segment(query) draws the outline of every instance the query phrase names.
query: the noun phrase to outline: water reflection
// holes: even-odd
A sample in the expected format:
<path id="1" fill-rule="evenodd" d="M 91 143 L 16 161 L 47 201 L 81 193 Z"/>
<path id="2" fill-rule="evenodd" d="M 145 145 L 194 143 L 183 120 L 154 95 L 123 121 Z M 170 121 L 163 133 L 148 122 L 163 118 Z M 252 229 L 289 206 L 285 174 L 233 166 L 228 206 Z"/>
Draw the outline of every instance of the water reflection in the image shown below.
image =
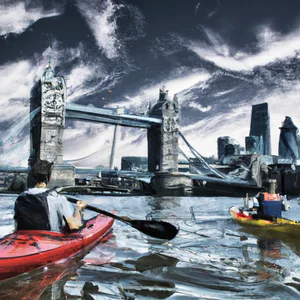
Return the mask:
<path id="1" fill-rule="evenodd" d="M 149 207 L 150 205 L 153 211 L 169 210 L 173 210 L 177 208 L 181 207 L 181 200 L 185 198 L 177 197 L 153 197 L 149 203 Z"/>
<path id="2" fill-rule="evenodd" d="M 30 300 L 41 299 L 54 299 L 58 300 L 63 299 L 67 299 L 64 289 L 66 282 L 70 280 L 74 281 L 78 277 L 77 270 L 81 268 L 84 264 L 102 265 L 110 262 L 110 260 L 114 257 L 115 253 L 110 249 L 107 250 L 106 243 L 114 239 L 114 235 L 110 233 L 101 240 L 101 241 L 93 250 L 93 251 L 89 253 L 90 249 L 86 247 L 85 252 L 81 252 L 79 256 L 57 262 L 20 275 L 0 282 L 0 299 L 20 299 L 24 300 L 26 299 Z"/>
<path id="3" fill-rule="evenodd" d="M 157 253 L 153 253 L 153 254 L 146 255 L 141 257 L 137 259 L 135 263 L 135 267 L 137 271 L 142 272 L 155 269 L 156 268 L 166 267 L 170 266 L 175 267 L 179 260 L 176 258 L 161 254 Z"/>
<path id="4" fill-rule="evenodd" d="M 65 299 L 65 295 L 63 289 L 66 282 L 76 275 L 76 270 L 81 267 L 82 263 L 75 259 L 71 260 L 68 260 L 59 264 L 53 264 L 35 270 L 1 282 L 0 285 L 0 299 L 26 299 L 30 300 L 41 299 Z"/>
<path id="5" fill-rule="evenodd" d="M 272 241 L 276 244 L 277 242 L 277 249 L 280 242 L 281 247 L 283 242 L 285 244 L 284 245 L 289 247 L 292 251 L 299 256 L 300 256 L 300 241 L 299 237 L 300 233 L 300 231 L 297 237 L 293 234 L 291 235 L 288 231 L 286 232 L 276 231 L 278 230 L 266 229 L 262 230 L 261 228 L 257 227 L 243 227 L 238 229 L 240 230 L 238 231 L 242 232 L 258 237 L 259 240 Z"/>
<path id="6" fill-rule="evenodd" d="M 167 271 L 167 267 L 175 267 L 179 260 L 176 258 L 161 254 L 157 253 L 151 253 L 138 258 L 136 261 L 131 261 L 137 272 L 144 273 L 144 275 L 136 278 L 136 285 L 128 287 L 124 286 L 123 289 L 125 293 L 133 293 L 137 295 L 149 298 L 164 299 L 170 296 L 175 293 L 175 285 L 172 281 L 153 279 L 150 278 L 155 278 L 157 274 L 162 274 Z"/>
<path id="7" fill-rule="evenodd" d="M 257 244 L 258 242 L 258 247 L 261 251 L 260 250 L 261 256 L 261 260 L 263 261 L 268 258 L 276 259 L 280 259 L 282 257 L 281 250 L 282 244 L 281 240 L 277 239 L 269 239 L 259 238 Z"/>

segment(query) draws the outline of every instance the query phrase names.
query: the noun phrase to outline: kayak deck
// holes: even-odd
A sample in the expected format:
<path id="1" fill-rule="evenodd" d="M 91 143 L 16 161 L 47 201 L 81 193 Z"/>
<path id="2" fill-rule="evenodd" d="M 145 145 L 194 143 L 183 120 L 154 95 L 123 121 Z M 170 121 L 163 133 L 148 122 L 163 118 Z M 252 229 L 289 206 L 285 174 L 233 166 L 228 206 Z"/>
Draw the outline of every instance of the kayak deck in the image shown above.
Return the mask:
<path id="1" fill-rule="evenodd" d="M 11 277 L 16 275 L 56 261 L 72 257 L 89 250 L 103 238 L 113 225 L 114 219 L 100 215 L 87 221 L 84 228 L 77 232 L 65 234 L 55 232 L 36 230 L 17 231 L 5 237 L 0 240 L 0 280 L 6 278 Z"/>

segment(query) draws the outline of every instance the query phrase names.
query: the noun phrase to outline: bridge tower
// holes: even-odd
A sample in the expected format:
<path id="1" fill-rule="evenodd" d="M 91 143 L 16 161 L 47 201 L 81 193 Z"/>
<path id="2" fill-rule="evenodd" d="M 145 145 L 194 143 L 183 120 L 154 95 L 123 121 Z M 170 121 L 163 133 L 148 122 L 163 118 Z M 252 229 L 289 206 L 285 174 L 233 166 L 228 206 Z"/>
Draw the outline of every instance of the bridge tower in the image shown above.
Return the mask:
<path id="1" fill-rule="evenodd" d="M 54 70 L 50 64 L 46 68 L 40 81 L 36 86 L 31 98 L 31 107 L 32 109 L 40 105 L 40 114 L 31 124 L 31 144 L 29 164 L 31 168 L 37 159 L 46 160 L 54 164 L 51 179 L 48 186 L 71 185 L 75 184 L 74 175 L 74 167 L 63 163 L 63 134 L 65 122 L 66 88 L 64 78 L 60 76 L 56 76 Z M 28 184 L 29 188 L 35 184 L 32 174 L 29 174 Z"/>
<path id="2" fill-rule="evenodd" d="M 161 126 L 155 126 L 148 130 L 148 170 L 151 172 L 161 171 L 160 172 L 178 172 L 178 141 L 179 119 L 179 113 L 178 100 L 175 94 L 173 100 L 168 99 L 168 91 L 164 87 L 160 90 L 159 99 L 150 111 L 149 114 L 150 117 L 161 118 L 162 122 Z"/>
<path id="3" fill-rule="evenodd" d="M 162 123 L 158 125 L 153 125 L 148 131 L 148 171 L 154 172 L 154 176 L 151 179 L 151 187 L 155 190 L 157 195 L 173 196 L 182 195 L 189 195 L 191 191 L 192 181 L 190 177 L 178 172 L 178 148 L 179 126 L 179 120 L 180 114 L 178 100 L 175 94 L 173 100 L 168 99 L 168 91 L 163 87 L 159 93 L 159 99 L 152 109 L 150 109 L 149 116 L 162 119 Z"/>

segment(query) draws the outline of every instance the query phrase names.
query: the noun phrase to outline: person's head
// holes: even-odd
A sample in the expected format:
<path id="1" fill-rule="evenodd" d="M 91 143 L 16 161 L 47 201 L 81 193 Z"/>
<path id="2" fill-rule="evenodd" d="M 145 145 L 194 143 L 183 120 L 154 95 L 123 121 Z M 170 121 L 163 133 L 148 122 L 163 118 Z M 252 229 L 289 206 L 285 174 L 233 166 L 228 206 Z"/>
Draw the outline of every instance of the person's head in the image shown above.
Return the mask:
<path id="1" fill-rule="evenodd" d="M 33 173 L 33 177 L 35 178 L 38 183 L 43 183 L 47 184 L 49 182 L 51 175 L 52 168 L 53 164 L 46 160 L 42 160 L 38 159 L 35 163 L 32 169 Z"/>

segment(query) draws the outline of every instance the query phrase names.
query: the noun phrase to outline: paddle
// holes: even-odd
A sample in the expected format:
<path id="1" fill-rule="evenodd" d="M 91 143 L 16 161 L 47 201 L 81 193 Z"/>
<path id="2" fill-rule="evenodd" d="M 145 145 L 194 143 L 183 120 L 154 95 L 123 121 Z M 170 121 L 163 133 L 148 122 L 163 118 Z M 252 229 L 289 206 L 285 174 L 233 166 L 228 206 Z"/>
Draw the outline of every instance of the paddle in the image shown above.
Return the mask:
<path id="1" fill-rule="evenodd" d="M 85 208 L 107 216 L 120 221 L 134 228 L 147 235 L 157 238 L 170 240 L 174 238 L 178 233 L 178 229 L 173 225 L 169 223 L 163 221 L 147 220 L 128 220 L 119 216 L 115 215 L 111 213 L 98 208 L 87 204 Z M 71 197 L 70 196 L 64 195 L 67 199 L 69 201 L 76 204 L 79 199 Z"/>

